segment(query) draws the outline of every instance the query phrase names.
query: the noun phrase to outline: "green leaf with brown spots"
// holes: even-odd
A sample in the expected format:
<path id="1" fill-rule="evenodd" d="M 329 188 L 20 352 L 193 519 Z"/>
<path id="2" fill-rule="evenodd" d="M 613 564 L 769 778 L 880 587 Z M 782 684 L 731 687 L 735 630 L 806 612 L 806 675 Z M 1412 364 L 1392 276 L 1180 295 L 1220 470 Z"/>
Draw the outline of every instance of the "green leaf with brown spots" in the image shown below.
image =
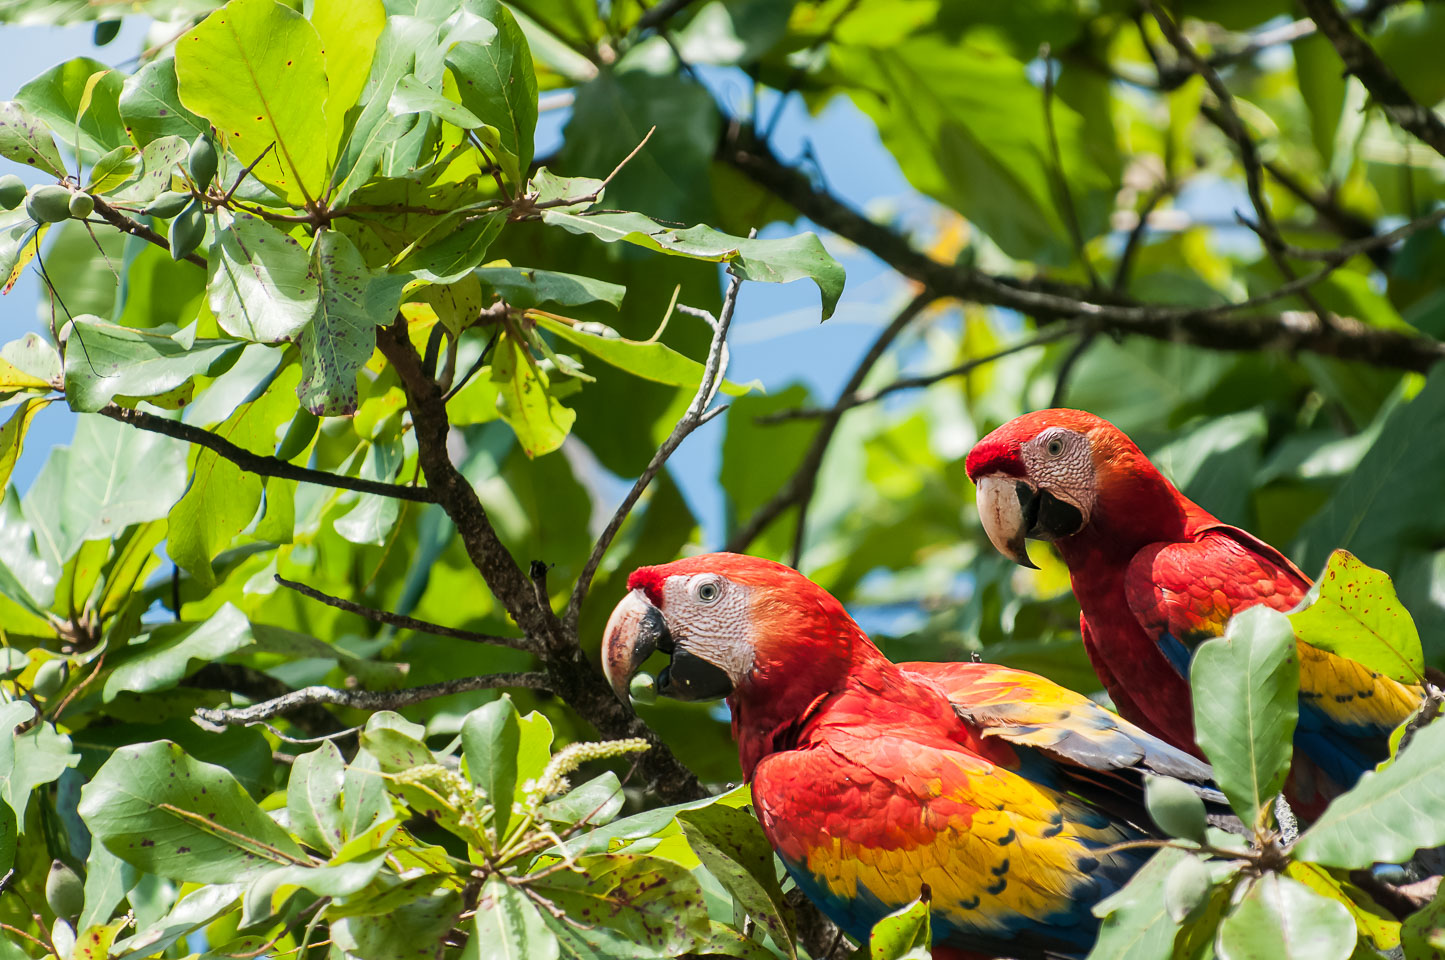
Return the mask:
<path id="1" fill-rule="evenodd" d="M 711 873 L 733 896 L 746 912 L 791 956 L 795 956 L 793 910 L 784 898 L 777 876 L 773 852 L 755 818 L 746 811 L 718 804 L 678 813 L 678 820 L 694 852 Z"/>
<path id="2" fill-rule="evenodd" d="M 583 956 L 599 955 L 616 958 L 668 958 L 687 952 L 709 935 L 708 915 L 701 888 L 691 874 L 679 864 L 659 858 L 620 853 L 581 857 L 575 863 L 576 870 L 563 870 L 531 882 L 530 887 L 563 911 L 562 920 L 546 912 L 543 917 L 566 951 Z"/>
<path id="3" fill-rule="evenodd" d="M 932 945 L 929 902 L 919 899 L 880 919 L 870 932 L 868 946 L 868 960 L 901 960 L 929 952 Z"/>
<path id="4" fill-rule="evenodd" d="M 1289 617 L 1298 640 L 1356 661 L 1399 682 L 1418 684 L 1423 677 L 1424 663 L 1421 639 L 1411 614 L 1399 601 L 1389 575 L 1371 568 L 1343 549 L 1333 550 L 1326 567 L 1300 606 Z"/>

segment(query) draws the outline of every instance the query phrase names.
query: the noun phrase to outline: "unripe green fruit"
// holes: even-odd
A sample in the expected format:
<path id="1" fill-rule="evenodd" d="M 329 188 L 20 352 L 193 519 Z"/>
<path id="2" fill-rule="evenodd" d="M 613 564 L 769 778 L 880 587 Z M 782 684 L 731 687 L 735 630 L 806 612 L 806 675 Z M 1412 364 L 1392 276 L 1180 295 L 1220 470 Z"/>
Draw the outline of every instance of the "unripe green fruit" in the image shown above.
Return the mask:
<path id="1" fill-rule="evenodd" d="M 654 677 L 646 673 L 639 673 L 632 678 L 629 685 L 629 693 L 632 699 L 643 704 L 653 704 L 656 699 L 656 682 Z"/>
<path id="2" fill-rule="evenodd" d="M 68 207 L 71 217 L 77 219 L 84 219 L 90 216 L 95 206 L 93 198 L 87 194 L 79 192 L 72 194 L 68 202 Z"/>
<path id="3" fill-rule="evenodd" d="M 195 200 L 182 211 L 173 221 L 169 241 L 173 260 L 180 260 L 190 254 L 199 246 L 205 235 L 205 224 L 203 208 L 199 200 Z"/>
<path id="4" fill-rule="evenodd" d="M 54 223 L 69 219 L 71 215 L 69 207 L 71 192 L 65 187 L 55 184 L 37 185 L 30 189 L 25 201 L 27 212 L 36 223 Z"/>
<path id="5" fill-rule="evenodd" d="M 26 198 L 27 190 L 22 180 L 13 174 L 7 174 L 0 178 L 0 208 L 7 210 L 12 210 L 19 206 Z"/>
<path id="6" fill-rule="evenodd" d="M 1202 800 L 1189 786 L 1178 780 L 1150 776 L 1147 780 L 1145 802 L 1149 814 L 1162 831 L 1172 837 L 1200 842 L 1204 842 L 1207 825 L 1206 811 Z"/>
<path id="7" fill-rule="evenodd" d="M 188 159 L 188 170 L 198 189 L 203 191 L 207 189 L 217 173 L 218 165 L 218 156 L 215 147 L 209 138 L 203 134 L 194 141 L 190 149 Z"/>
<path id="8" fill-rule="evenodd" d="M 192 196 L 189 192 L 169 191 L 162 194 L 152 201 L 142 211 L 147 215 L 163 219 L 169 219 L 180 213 L 192 201 Z"/>
<path id="9" fill-rule="evenodd" d="M 96 22 L 93 35 L 93 42 L 95 46 L 104 46 L 114 40 L 121 30 L 121 22 L 118 18 L 109 20 L 100 20 Z"/>
<path id="10" fill-rule="evenodd" d="M 68 660 L 60 659 L 52 659 L 47 661 L 38 668 L 31 686 L 34 693 L 41 698 L 49 698 L 59 691 L 63 687 L 68 676 L 69 668 Z"/>
<path id="11" fill-rule="evenodd" d="M 277 459 L 288 461 L 300 454 L 306 447 L 315 433 L 319 424 L 319 418 L 308 410 L 302 409 L 293 418 L 275 453 Z"/>
<path id="12" fill-rule="evenodd" d="M 53 861 L 46 881 L 45 892 L 46 900 L 51 909 L 58 917 L 73 921 L 78 917 L 84 906 L 84 884 L 76 872 L 59 859 Z"/>

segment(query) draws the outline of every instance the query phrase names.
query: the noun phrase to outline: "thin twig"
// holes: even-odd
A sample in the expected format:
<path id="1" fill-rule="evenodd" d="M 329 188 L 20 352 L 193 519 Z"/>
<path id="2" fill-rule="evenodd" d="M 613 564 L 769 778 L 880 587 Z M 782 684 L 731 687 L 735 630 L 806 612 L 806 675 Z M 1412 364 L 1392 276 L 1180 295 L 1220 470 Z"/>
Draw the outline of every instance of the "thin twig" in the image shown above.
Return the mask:
<path id="1" fill-rule="evenodd" d="M 634 31 L 639 33 L 649 29 L 662 27 L 673 17 L 691 5 L 696 0 L 664 0 L 646 11 L 638 20 L 634 26 Z"/>
<path id="2" fill-rule="evenodd" d="M 281 585 L 334 608 L 356 614 L 372 621 L 437 636 L 503 646 L 521 650 L 535 650 L 535 645 L 526 637 L 506 637 L 475 632 L 441 625 L 405 615 L 370 607 L 328 594 L 308 585 L 287 579 L 279 575 L 274 575 L 273 579 Z"/>
<path id="3" fill-rule="evenodd" d="M 112 404 L 100 409 L 101 414 L 134 427 L 206 447 L 246 471 L 263 476 L 269 476 L 423 503 L 436 502 L 431 488 L 408 486 L 345 476 L 295 465 L 275 457 L 255 454 L 205 429 L 133 409 Z"/>
<path id="4" fill-rule="evenodd" d="M 725 351 L 727 333 L 732 320 L 742 282 L 740 275 L 731 274 L 720 315 L 712 322 L 713 333 L 700 382 L 691 403 L 627 494 L 598 538 L 573 590 L 563 621 L 568 632 L 576 632 L 582 605 L 603 556 L 625 520 L 642 494 L 680 443 L 694 430 L 716 414 L 707 415 L 706 410 L 726 374 Z M 695 310 L 679 305 L 678 309 L 691 314 Z"/>
<path id="5" fill-rule="evenodd" d="M 328 704 L 368 711 L 393 710 L 441 697 L 479 690 L 513 687 L 537 690 L 550 690 L 547 674 L 536 672 L 494 674 L 459 678 L 426 685 L 389 691 L 345 690 L 324 686 L 310 686 L 246 707 L 220 708 L 197 708 L 195 715 L 201 721 L 214 727 L 249 724 L 285 714 L 309 705 Z"/>
<path id="6" fill-rule="evenodd" d="M 591 193 L 576 197 L 566 197 L 535 203 L 530 203 L 520 199 L 516 204 L 517 212 L 514 216 L 515 219 L 523 218 L 533 211 L 594 202 L 600 199 L 606 188 L 612 181 L 643 149 L 657 130 L 653 125 L 629 154 L 625 156 Z"/>
<path id="7" fill-rule="evenodd" d="M 229 190 L 222 196 L 221 206 L 229 205 L 233 196 L 244 180 L 274 148 L 276 142 L 272 141 L 263 150 L 252 162 L 244 167 Z"/>
<path id="8" fill-rule="evenodd" d="M 1167 180 L 1154 187 L 1146 197 L 1138 215 L 1138 220 L 1130 231 L 1118 261 L 1111 287 L 1114 292 L 1121 295 L 1126 293 L 1134 262 L 1148 227 L 1149 218 L 1159 204 L 1172 190 L 1172 184 Z"/>

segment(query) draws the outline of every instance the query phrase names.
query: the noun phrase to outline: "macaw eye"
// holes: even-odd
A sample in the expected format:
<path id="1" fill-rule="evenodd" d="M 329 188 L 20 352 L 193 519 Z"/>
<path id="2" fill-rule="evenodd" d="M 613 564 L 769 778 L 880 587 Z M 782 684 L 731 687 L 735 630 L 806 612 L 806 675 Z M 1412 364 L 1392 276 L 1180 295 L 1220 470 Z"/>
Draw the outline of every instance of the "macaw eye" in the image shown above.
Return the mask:
<path id="1" fill-rule="evenodd" d="M 1064 443 L 1061 438 L 1055 437 L 1048 442 L 1046 449 L 1049 456 L 1054 457 L 1061 455 L 1064 449 Z"/>
<path id="2" fill-rule="evenodd" d="M 700 602 L 707 603 L 711 603 L 717 600 L 721 594 L 721 589 L 720 585 L 713 581 L 702 581 L 695 589 L 695 596 Z"/>

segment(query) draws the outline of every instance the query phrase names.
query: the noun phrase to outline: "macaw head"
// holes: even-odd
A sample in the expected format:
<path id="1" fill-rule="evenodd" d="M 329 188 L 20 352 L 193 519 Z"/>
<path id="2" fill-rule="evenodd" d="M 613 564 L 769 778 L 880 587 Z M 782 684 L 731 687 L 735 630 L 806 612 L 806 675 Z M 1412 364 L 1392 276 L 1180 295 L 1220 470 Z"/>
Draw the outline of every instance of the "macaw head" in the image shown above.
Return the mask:
<path id="1" fill-rule="evenodd" d="M 727 699 L 754 721 L 765 724 L 771 718 L 797 718 L 816 697 L 839 688 L 855 662 L 883 658 L 838 600 L 797 571 L 773 561 L 738 554 L 714 553 L 635 570 L 628 579 L 629 592 L 611 614 L 603 637 L 602 664 L 610 684 L 622 700 L 627 701 L 630 682 L 649 655 L 658 650 L 670 656 L 670 663 L 658 676 L 657 693 L 680 700 Z"/>
<path id="2" fill-rule="evenodd" d="M 1023 415 L 997 428 L 978 442 L 966 457 L 966 473 L 977 485 L 977 508 L 986 534 L 999 551 L 1022 566 L 1034 567 L 1026 552 L 1025 539 L 1060 540 L 1084 533 L 1102 533 L 1125 547 L 1141 537 L 1145 543 L 1171 534 L 1170 524 L 1183 523 L 1185 500 L 1125 434 L 1106 420 L 1081 410 L 1049 409 Z"/>

